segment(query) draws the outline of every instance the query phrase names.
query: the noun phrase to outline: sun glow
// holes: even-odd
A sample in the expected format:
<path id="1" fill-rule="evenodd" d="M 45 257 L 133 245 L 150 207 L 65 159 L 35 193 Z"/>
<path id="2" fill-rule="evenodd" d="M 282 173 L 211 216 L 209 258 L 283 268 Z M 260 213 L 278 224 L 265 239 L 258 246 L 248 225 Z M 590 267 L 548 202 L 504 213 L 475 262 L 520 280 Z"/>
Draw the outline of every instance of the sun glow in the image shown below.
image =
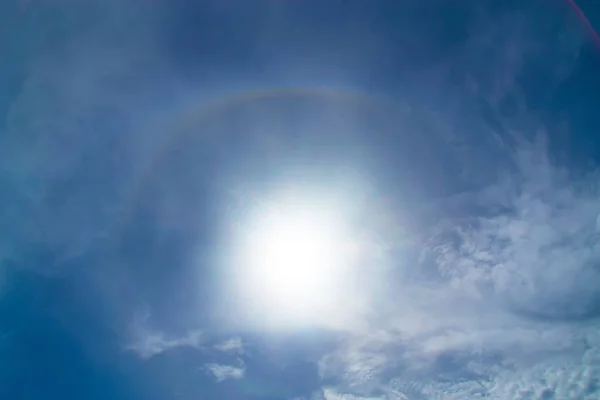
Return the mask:
<path id="1" fill-rule="evenodd" d="M 264 323 L 282 325 L 320 325 L 326 321 L 330 323 L 340 314 L 337 310 L 350 305 L 343 300 L 351 284 L 355 255 L 351 229 L 344 217 L 343 208 L 338 205 L 313 198 L 285 199 L 261 205 L 252 213 L 243 230 L 239 258 L 238 290 L 242 295 L 244 307 L 249 313 L 256 312 Z"/>
<path id="2" fill-rule="evenodd" d="M 342 237 L 338 226 L 316 213 L 296 211 L 287 215 L 283 212 L 277 212 L 273 215 L 267 215 L 250 239 L 249 258 L 250 264 L 256 279 L 261 282 L 276 294 L 278 298 L 295 302 L 306 302 L 320 291 L 329 289 L 336 282 L 331 282 L 342 266 L 342 258 L 340 254 L 343 250 Z"/>

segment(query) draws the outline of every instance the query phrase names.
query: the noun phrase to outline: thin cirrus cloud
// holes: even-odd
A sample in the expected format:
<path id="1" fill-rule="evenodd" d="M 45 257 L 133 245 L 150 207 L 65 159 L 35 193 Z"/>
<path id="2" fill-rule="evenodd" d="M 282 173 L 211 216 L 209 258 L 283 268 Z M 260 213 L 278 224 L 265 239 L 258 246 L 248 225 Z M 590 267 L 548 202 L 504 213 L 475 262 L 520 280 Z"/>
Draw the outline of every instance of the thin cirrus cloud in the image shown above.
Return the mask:
<path id="1" fill-rule="evenodd" d="M 216 349 L 227 353 L 235 353 L 239 354 L 244 352 L 244 348 L 242 340 L 240 337 L 236 337 L 229 339 L 220 343 L 215 346 Z"/>
<path id="2" fill-rule="evenodd" d="M 504 15 L 500 20 L 484 19 L 454 61 L 465 68 L 471 96 L 485 99 L 498 125 L 493 129 L 461 108 L 440 116 L 439 127 L 456 147 L 455 151 L 464 158 L 463 178 L 475 180 L 481 186 L 443 201 L 460 210 L 487 210 L 460 216 L 444 215 L 421 235 L 419 256 L 397 261 L 411 271 L 396 283 L 396 290 L 386 302 L 389 306 L 372 311 L 370 329 L 353 331 L 320 359 L 319 370 L 323 379 L 340 379 L 345 383 L 328 391 L 325 398 L 438 399 L 491 398 L 551 398 L 592 399 L 599 378 L 597 320 L 600 315 L 600 276 L 595 268 L 599 255 L 597 223 L 600 208 L 597 171 L 576 176 L 550 155 L 549 135 L 528 109 L 517 81 L 530 56 L 546 57 L 556 70 L 547 87 L 555 87 L 571 72 L 581 45 L 581 38 L 566 31 L 557 36 L 558 45 L 540 44 L 539 31 L 528 24 L 532 17 L 530 11 Z M 477 132 L 491 132 L 504 158 L 491 168 L 484 162 L 492 162 L 486 150 L 469 142 Z M 243 377 L 236 367 L 211 365 L 219 377 Z M 516 105 L 511 119 L 501 117 L 499 107 L 508 99 Z M 225 352 L 237 350 L 237 342 L 226 342 L 220 345 Z M 475 133 L 457 132 L 455 126 L 464 127 L 466 119 Z M 496 46 L 492 57 L 481 57 L 490 42 Z"/>
<path id="3" fill-rule="evenodd" d="M 245 374 L 245 370 L 243 367 L 217 364 L 206 364 L 205 366 L 208 372 L 214 377 L 217 382 L 221 382 L 228 379 L 242 379 Z"/>
<path id="4" fill-rule="evenodd" d="M 549 77 L 543 86 L 549 92 L 571 73 L 579 55 L 583 38 L 566 28 L 550 40 L 542 39 L 553 25 L 533 9 L 495 16 L 482 14 L 462 49 L 438 66 L 422 73 L 433 82 L 444 81 L 450 69 L 464 71 L 463 93 L 452 110 L 436 113 L 435 124 L 464 163 L 461 178 L 481 185 L 444 201 L 446 209 L 486 210 L 456 217 L 439 211 L 440 219 L 421 233 L 417 255 L 397 262 L 406 270 L 384 306 L 371 312 L 369 328 L 351 332 L 319 358 L 320 377 L 342 382 L 339 387 L 327 388 L 321 396 L 328 400 L 348 399 L 407 400 L 438 399 L 594 399 L 600 377 L 600 276 L 597 268 L 600 255 L 600 233 L 598 229 L 600 175 L 597 170 L 575 177 L 568 168 L 550 156 L 549 134 L 530 112 L 518 79 L 532 57 L 541 57 Z M 152 98 L 140 87 L 153 87 L 140 77 L 138 66 L 157 56 L 150 48 L 151 23 L 129 24 L 136 19 L 115 2 L 109 23 L 88 36 L 75 36 L 56 52 L 47 52 L 33 60 L 19 94 L 7 111 L 7 127 L 1 138 L 2 176 L 9 187 L 2 191 L 4 208 L 0 213 L 4 254 L 17 257 L 29 243 L 38 243 L 61 253 L 51 265 L 86 252 L 111 230 L 119 207 L 123 205 L 120 189 L 127 187 L 135 166 L 123 162 L 146 145 L 134 135 L 136 120 L 146 118 L 142 98 Z M 175 348 L 205 349 L 204 335 L 197 330 L 176 336 L 141 325 L 130 338 L 128 349 L 145 360 Z M 205 364 L 206 371 L 218 381 L 245 377 L 245 365 Z M 123 30 L 130 26 L 146 26 L 149 32 L 138 32 L 123 43 L 102 38 L 107 32 Z M 496 164 L 479 144 L 484 133 L 494 139 L 505 159 Z M 212 347 L 225 353 L 240 354 L 245 351 L 241 338 L 231 338 Z M 44 199 L 61 195 L 60 187 L 75 170 L 81 179 L 51 208 Z M 473 97 L 482 101 L 489 109 L 496 126 L 475 119 Z M 170 76 L 159 64 L 156 74 L 168 87 Z M 499 116 L 505 104 L 513 104 L 511 118 Z M 107 190 L 106 181 L 119 187 Z"/>
<path id="5" fill-rule="evenodd" d="M 498 124 L 494 131 L 504 158 L 495 161 L 483 147 L 469 145 L 468 134 L 452 130 L 465 119 L 474 121 L 464 110 L 457 108 L 454 115 L 443 119 L 440 124 L 454 142 L 464 144 L 458 150 L 465 158 L 465 176 L 479 183 L 479 187 L 444 200 L 431 208 L 441 207 L 440 219 L 424 233 L 419 255 L 398 262 L 411 272 L 398 286 L 390 301 L 394 307 L 379 311 L 378 323 L 367 331 L 357 333 L 321 359 L 320 370 L 323 378 L 344 376 L 346 391 L 362 397 L 381 392 L 384 399 L 592 399 L 597 396 L 600 367 L 598 362 L 600 305 L 600 235 L 597 224 L 600 208 L 600 171 L 575 172 L 553 155 L 550 144 L 552 138 L 540 120 L 527 109 L 524 95 L 517 82 L 531 56 L 545 56 L 556 71 L 547 85 L 553 89 L 571 73 L 580 51 L 581 37 L 567 29 L 558 35 L 558 46 L 549 50 L 527 23 L 533 15 L 522 12 L 506 16 L 495 24 L 488 20 L 466 45 L 464 55 L 458 57 L 466 68 L 468 77 L 478 83 L 471 87 L 473 96 L 485 98 Z M 474 68 L 474 57 L 481 53 L 485 42 L 497 44 L 497 64 L 492 59 L 489 70 Z M 516 105 L 513 118 L 501 117 L 500 104 L 508 99 Z M 473 123 L 476 132 L 489 132 L 491 126 Z"/>
<path id="6" fill-rule="evenodd" d="M 600 339 L 598 334 L 599 306 L 598 236 L 596 220 L 600 206 L 597 189 L 599 175 L 595 172 L 578 181 L 567 180 L 564 171 L 551 164 L 543 146 L 520 149 L 519 191 L 515 183 L 505 189 L 515 193 L 508 215 L 478 217 L 466 226 L 452 225 L 425 251 L 433 254 L 437 268 L 438 304 L 430 299 L 425 308 L 408 299 L 406 308 L 417 308 L 412 314 L 398 314 L 382 340 L 371 339 L 363 347 L 355 345 L 344 353 L 357 378 L 371 383 L 395 368 L 402 373 L 384 385 L 400 392 L 417 393 L 424 398 L 457 399 L 485 395 L 496 399 L 546 398 L 593 399 L 597 394 L 597 382 L 600 377 L 598 358 Z M 402 342 L 399 354 L 401 360 L 387 358 L 375 364 L 368 362 Z"/>
<path id="7" fill-rule="evenodd" d="M 185 347 L 198 350 L 202 348 L 203 340 L 203 334 L 200 332 L 189 332 L 183 336 L 169 336 L 163 332 L 157 331 L 142 331 L 134 341 L 127 346 L 127 350 L 132 351 L 140 357 L 144 359 L 148 359 L 167 351 L 177 348 Z"/>

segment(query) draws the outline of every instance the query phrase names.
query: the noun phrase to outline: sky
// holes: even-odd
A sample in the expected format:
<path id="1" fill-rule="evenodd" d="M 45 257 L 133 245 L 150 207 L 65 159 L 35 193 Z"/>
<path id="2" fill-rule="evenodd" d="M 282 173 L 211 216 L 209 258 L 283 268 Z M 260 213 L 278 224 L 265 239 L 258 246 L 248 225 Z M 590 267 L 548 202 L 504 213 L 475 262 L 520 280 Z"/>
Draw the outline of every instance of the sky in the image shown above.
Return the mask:
<path id="1" fill-rule="evenodd" d="M 600 99 L 600 5 L 592 0 L 461 1 L 417 0 L 220 0 L 7 0 L 0 3 L 0 398 L 18 399 L 446 400 L 481 399 L 591 400 L 600 398 L 600 152 L 598 103 Z M 351 233 L 350 245 L 330 252 L 331 259 L 352 259 L 352 265 L 325 285 L 312 278 L 310 295 L 287 299 L 294 287 L 269 293 L 273 270 L 256 278 L 247 270 L 257 249 L 240 250 L 243 235 L 273 206 L 281 215 L 297 201 L 341 217 Z"/>

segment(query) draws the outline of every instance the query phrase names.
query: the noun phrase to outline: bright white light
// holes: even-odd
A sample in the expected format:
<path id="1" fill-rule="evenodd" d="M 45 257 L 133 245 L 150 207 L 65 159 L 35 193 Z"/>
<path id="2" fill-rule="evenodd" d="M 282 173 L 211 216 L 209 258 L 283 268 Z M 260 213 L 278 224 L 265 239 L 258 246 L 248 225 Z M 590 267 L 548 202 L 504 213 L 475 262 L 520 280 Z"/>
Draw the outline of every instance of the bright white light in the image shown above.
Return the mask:
<path id="1" fill-rule="evenodd" d="M 342 236 L 336 227 L 319 215 L 310 215 L 310 213 L 300 213 L 296 211 L 296 215 L 285 215 L 281 212 L 266 217 L 251 238 L 250 248 L 251 254 L 249 262 L 255 270 L 256 277 L 262 281 L 283 300 L 290 299 L 295 302 L 306 301 L 317 294 L 317 291 L 327 289 L 327 284 L 334 284 L 330 280 L 340 267 L 341 258 L 339 254 L 343 251 Z"/>
<path id="2" fill-rule="evenodd" d="M 275 202 L 259 208 L 253 215 L 244 231 L 240 261 L 240 276 L 239 286 L 244 298 L 244 305 L 249 311 L 259 313 L 264 321 L 271 324 L 298 325 L 320 324 L 322 319 L 331 319 L 336 310 L 340 309 L 341 295 L 349 284 L 352 266 L 351 237 L 348 224 L 344 220 L 341 210 L 331 204 L 305 199 L 301 200 Z"/>

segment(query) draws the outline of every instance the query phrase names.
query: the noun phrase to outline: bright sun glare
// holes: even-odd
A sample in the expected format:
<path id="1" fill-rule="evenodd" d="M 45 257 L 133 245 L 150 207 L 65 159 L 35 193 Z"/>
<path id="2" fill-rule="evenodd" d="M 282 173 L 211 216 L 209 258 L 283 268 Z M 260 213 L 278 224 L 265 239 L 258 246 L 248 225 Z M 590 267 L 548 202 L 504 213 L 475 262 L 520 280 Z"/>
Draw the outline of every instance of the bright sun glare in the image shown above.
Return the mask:
<path id="1" fill-rule="evenodd" d="M 315 291 L 325 289 L 334 272 L 340 268 L 338 255 L 341 250 L 340 233 L 336 231 L 336 227 L 316 215 L 308 213 L 297 213 L 293 215 L 283 215 L 276 213 L 275 215 L 267 216 L 252 238 L 250 259 L 258 278 L 262 280 L 281 297 L 291 298 L 295 301 L 306 301 L 306 296 L 315 295 Z"/>
<path id="2" fill-rule="evenodd" d="M 271 323 L 282 324 L 305 325 L 320 324 L 320 319 L 330 318 L 332 310 L 339 308 L 341 297 L 351 272 L 350 232 L 339 208 L 316 201 L 297 201 L 291 200 L 271 203 L 256 210 L 244 231 L 242 243 L 240 285 L 245 295 L 245 307 L 249 307 L 267 318 Z"/>

